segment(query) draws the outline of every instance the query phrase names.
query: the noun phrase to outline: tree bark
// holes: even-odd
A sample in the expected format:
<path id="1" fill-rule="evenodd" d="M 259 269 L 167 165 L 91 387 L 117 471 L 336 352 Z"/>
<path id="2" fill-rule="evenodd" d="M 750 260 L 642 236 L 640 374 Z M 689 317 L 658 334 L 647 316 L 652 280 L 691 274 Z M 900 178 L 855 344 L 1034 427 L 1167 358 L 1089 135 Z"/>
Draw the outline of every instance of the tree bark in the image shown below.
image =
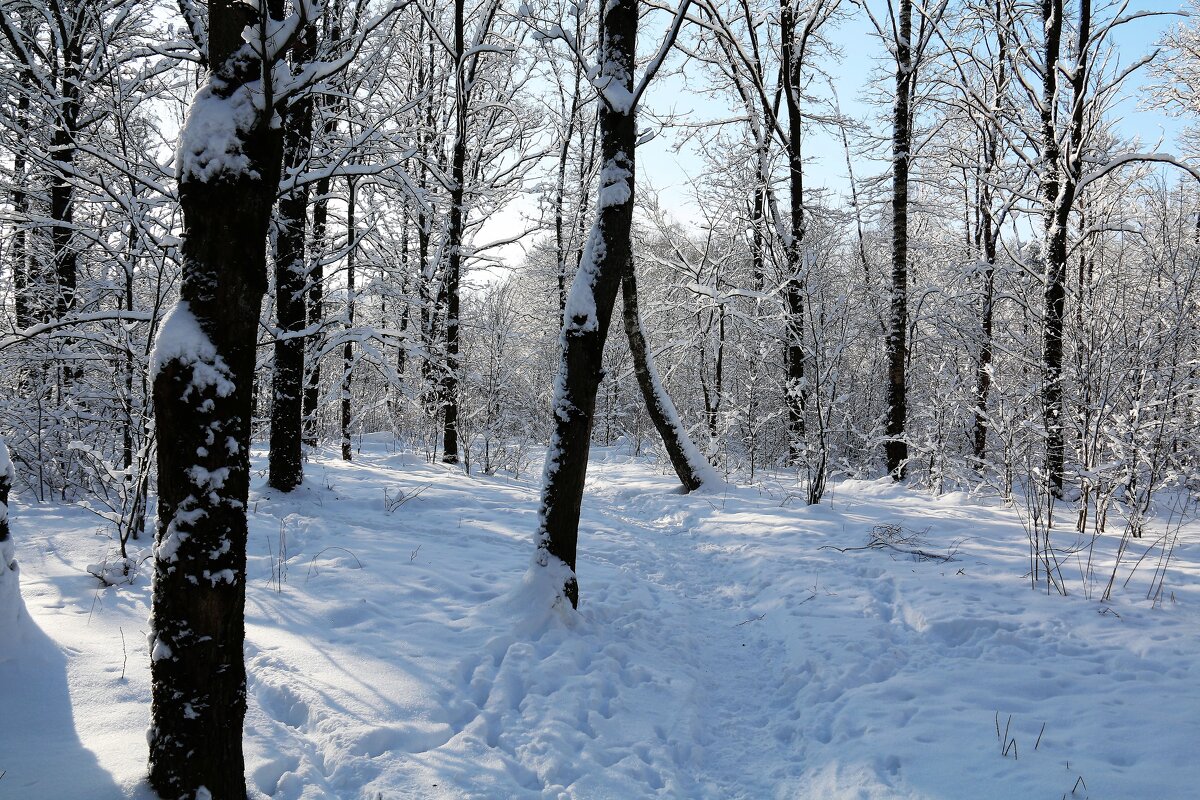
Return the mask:
<path id="1" fill-rule="evenodd" d="M 446 284 L 446 360 L 440 383 L 443 412 L 443 447 L 442 462 L 450 464 L 458 464 L 458 395 L 460 284 L 464 230 L 464 208 L 468 94 L 465 77 L 464 0 L 454 0 L 455 80 L 455 103 L 454 107 L 455 133 L 451 163 L 451 177 Z"/>
<path id="2" fill-rule="evenodd" d="M 622 285 L 624 326 L 633 358 L 634 370 L 648 413 L 667 450 L 672 466 L 687 493 L 698 489 L 711 475 L 711 468 L 701 455 L 683 427 L 674 404 L 661 381 L 648 348 L 639 310 L 635 269 L 631 259 L 625 270 Z"/>
<path id="3" fill-rule="evenodd" d="M 561 357 L 555 386 L 554 427 L 546 462 L 537 536 L 537 564 L 549 568 L 556 562 L 566 567 L 561 593 L 576 608 L 578 604 L 578 582 L 575 573 L 579 521 L 598 386 L 603 374 L 602 357 L 616 296 L 632 254 L 631 232 L 634 198 L 636 128 L 632 97 L 638 15 L 638 0 L 606 0 L 601 3 L 598 81 L 608 81 L 612 91 L 601 97 L 599 115 L 602 165 L 596 219 L 569 295 L 560 339 Z M 605 97 L 616 98 L 616 105 Z"/>
<path id="4" fill-rule="evenodd" d="M 355 324 L 356 300 L 356 262 L 358 242 L 356 217 L 357 205 L 357 186 L 355 177 L 348 177 L 347 211 L 348 248 L 346 257 L 347 271 L 347 287 L 346 332 L 347 338 L 342 349 L 342 367 L 340 387 L 340 435 L 342 460 L 348 461 L 352 460 L 352 443 L 350 433 L 352 418 L 351 391 L 354 361 L 353 341 L 351 337 Z"/>
<path id="5" fill-rule="evenodd" d="M 243 653 L 249 447 L 256 335 L 262 298 L 266 288 L 266 235 L 279 181 L 282 142 L 261 111 L 251 123 L 233 123 L 238 157 L 204 155 L 208 148 L 186 125 L 180 141 L 181 161 L 179 195 L 184 222 L 183 265 L 180 302 L 159 330 L 153 362 L 153 393 L 157 420 L 159 505 L 154 560 L 153 609 L 150 625 L 152 698 L 149 765 L 149 782 L 162 798 L 195 798 L 201 787 L 220 800 L 245 797 L 242 731 L 246 705 L 246 677 Z M 238 55 L 247 7 L 225 0 L 210 2 L 209 60 L 215 71 L 194 98 L 189 113 L 237 120 L 228 105 L 245 109 L 251 91 L 261 88 L 262 64 Z"/>
<path id="6" fill-rule="evenodd" d="M 287 493 L 303 481 L 302 440 L 305 339 L 300 336 L 307 322 L 305 290 L 308 278 L 305 254 L 309 193 L 306 185 L 291 187 L 280 197 L 275 219 L 275 259 L 276 314 L 280 333 L 291 338 L 277 338 L 274 344 L 274 359 L 268 484 Z M 308 91 L 294 100 L 287 113 L 284 137 L 284 177 L 293 180 L 308 161 L 313 123 L 313 94 Z M 310 61 L 315 53 L 316 25 L 310 22 L 292 52 L 296 72 Z"/>
<path id="7" fill-rule="evenodd" d="M 795 9 L 792 0 L 782 0 L 780 9 L 781 43 L 783 90 L 788 122 L 788 146 L 790 231 L 786 247 L 786 274 L 784 278 L 784 295 L 786 307 L 785 398 L 787 408 L 789 457 L 792 464 L 797 464 L 805 456 L 805 411 L 807 390 L 805 380 L 804 312 L 803 263 L 805 227 L 803 164 L 801 145 L 803 133 L 803 117 L 800 104 L 800 90 L 802 58 L 797 50 Z"/>
<path id="8" fill-rule="evenodd" d="M 908 187 L 911 142 L 913 77 L 911 38 L 912 22 L 912 0 L 900 0 L 898 12 L 898 35 L 896 43 L 896 92 L 893 122 L 892 270 L 891 305 L 886 345 L 888 367 L 887 394 L 888 412 L 885 451 L 888 472 L 895 481 L 902 480 L 908 455 L 906 435 L 907 401 L 906 382 L 907 338 L 907 248 Z"/>

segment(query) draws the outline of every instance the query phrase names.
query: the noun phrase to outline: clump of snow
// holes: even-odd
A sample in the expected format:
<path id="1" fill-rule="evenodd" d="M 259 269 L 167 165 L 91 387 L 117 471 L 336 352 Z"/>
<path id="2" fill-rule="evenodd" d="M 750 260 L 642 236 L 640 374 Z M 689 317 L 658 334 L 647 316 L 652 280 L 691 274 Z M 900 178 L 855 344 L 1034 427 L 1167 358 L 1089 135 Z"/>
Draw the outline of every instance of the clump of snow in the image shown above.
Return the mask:
<path id="1" fill-rule="evenodd" d="M 161 323 L 150 358 L 150 372 L 152 381 L 168 362 L 175 361 L 191 367 L 192 377 L 189 387 L 203 390 L 210 386 L 215 387 L 217 395 L 224 397 L 230 395 L 236 388 L 230 377 L 230 370 L 193 314 L 187 301 L 179 300 Z"/>
<path id="2" fill-rule="evenodd" d="M 620 206 L 630 201 L 632 197 L 632 171 L 625 166 L 629 159 L 623 152 L 617 154 L 616 158 L 608 160 L 602 167 L 599 178 L 599 207 L 604 208 Z"/>
<path id="3" fill-rule="evenodd" d="M 606 247 L 603 228 L 598 219 L 591 230 L 583 250 L 578 269 L 570 287 L 564 312 L 563 337 L 578 332 L 596 330 L 598 326 L 597 309 L 595 300 L 594 289 L 599 264 L 606 254 Z M 559 383 L 564 380 L 560 373 Z"/>
<path id="4" fill-rule="evenodd" d="M 98 579 L 105 586 L 127 585 L 135 583 L 138 573 L 139 561 L 134 558 L 121 558 L 118 554 L 99 563 L 90 564 L 86 567 L 86 571 Z"/>
<path id="5" fill-rule="evenodd" d="M 240 176 L 250 170 L 251 161 L 243 151 L 243 145 L 246 137 L 258 118 L 259 113 L 251 87 L 247 85 L 240 86 L 227 96 L 218 95 L 211 82 L 201 87 L 193 97 L 185 122 L 179 136 L 176 157 L 176 178 L 181 181 L 188 179 L 207 182 L 224 177 Z"/>

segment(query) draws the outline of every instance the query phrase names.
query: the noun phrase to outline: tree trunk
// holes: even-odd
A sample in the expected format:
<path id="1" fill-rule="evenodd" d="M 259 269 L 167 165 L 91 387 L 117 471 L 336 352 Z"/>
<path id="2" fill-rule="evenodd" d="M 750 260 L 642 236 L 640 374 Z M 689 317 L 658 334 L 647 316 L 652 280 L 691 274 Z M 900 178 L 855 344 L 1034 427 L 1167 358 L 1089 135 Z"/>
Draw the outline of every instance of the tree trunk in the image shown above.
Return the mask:
<path id="1" fill-rule="evenodd" d="M 356 286 L 357 225 L 356 220 L 357 190 L 355 177 L 348 177 L 347 214 L 348 248 L 346 257 L 347 265 L 347 279 L 346 340 L 342 349 L 342 368 L 340 388 L 340 435 L 342 460 L 348 461 L 352 460 L 352 452 L 350 430 L 352 420 L 351 393 L 354 351 L 351 336 L 355 326 Z"/>
<path id="2" fill-rule="evenodd" d="M 32 302 L 29 284 L 29 268 L 27 227 L 29 223 L 29 200 L 24 187 L 28 178 L 25 134 L 28 129 L 29 96 L 23 91 L 18 97 L 14 115 L 18 138 L 14 143 L 13 182 L 11 193 L 14 221 L 10 252 L 13 275 L 13 287 L 16 330 L 23 330 L 33 325 Z M 23 70 L 21 76 L 21 87 L 27 87 L 31 81 Z"/>
<path id="3" fill-rule="evenodd" d="M 647 345 L 639 309 L 635 269 L 632 261 L 627 265 L 622 282 L 624 327 L 632 354 L 635 374 L 649 415 L 667 450 L 671 463 L 685 490 L 689 492 L 696 490 L 706 481 L 714 477 L 710 466 L 697 449 L 683 426 L 673 402 L 662 383 Z"/>
<path id="4" fill-rule="evenodd" d="M 276 311 L 280 334 L 292 337 L 275 340 L 268 483 L 275 488 L 287 493 L 303 481 L 302 438 L 305 339 L 300 336 L 306 324 L 305 288 L 308 279 L 305 246 L 309 193 L 306 185 L 290 187 L 280 198 L 275 219 L 275 257 Z M 313 94 L 305 93 L 296 99 L 287 112 L 284 139 L 284 178 L 293 180 L 308 161 L 313 122 Z M 295 47 L 293 60 L 297 73 L 315 54 L 316 24 L 309 23 Z"/>
<path id="5" fill-rule="evenodd" d="M 578 583 L 575 573 L 579 518 L 582 501 L 598 386 L 603 374 L 603 352 L 617 292 L 632 255 L 631 231 L 634 199 L 636 128 L 632 97 L 638 15 L 638 0 L 607 0 L 601 4 L 598 81 L 608 80 L 614 89 L 607 96 L 619 98 L 615 106 L 602 97 L 599 113 L 602 159 L 597 214 L 586 249 L 570 291 L 560 339 L 561 355 L 553 404 L 554 428 L 547 456 L 537 535 L 537 564 L 544 568 L 563 567 L 561 594 L 576 608 L 578 604 Z"/>
<path id="6" fill-rule="evenodd" d="M 1065 456 L 1063 382 L 1063 329 L 1065 313 L 1069 214 L 1074 202 L 1075 186 L 1070 169 L 1063 169 L 1063 153 L 1058 140 L 1057 107 L 1060 83 L 1059 66 L 1063 28 L 1063 0 L 1043 0 L 1042 9 L 1045 35 L 1041 107 L 1042 181 L 1045 271 L 1042 408 L 1046 439 L 1046 468 L 1051 490 L 1056 497 L 1062 497 Z M 1090 2 L 1082 0 L 1081 22 L 1084 26 L 1081 35 L 1081 53 L 1086 44 Z M 1076 92 L 1071 101 L 1077 113 L 1082 113 L 1082 99 Z M 1080 121 L 1078 130 L 1073 124 L 1071 146 L 1075 146 Z"/>
<path id="7" fill-rule="evenodd" d="M 464 211 L 467 102 L 467 87 L 465 77 L 464 4 L 463 0 L 455 0 L 455 137 L 452 151 L 447 272 L 445 277 L 446 295 L 446 361 L 440 383 L 440 391 L 443 409 L 443 463 L 458 464 L 458 386 L 460 283 L 464 229 Z"/>
<path id="8" fill-rule="evenodd" d="M 313 235 L 307 279 L 306 322 L 309 327 L 314 329 L 324 323 L 324 264 L 330 184 L 329 177 L 325 175 L 318 180 L 315 187 L 316 198 L 313 204 L 312 225 Z M 307 338 L 306 379 L 303 404 L 304 428 L 303 433 L 305 445 L 315 448 L 319 442 L 319 428 L 318 409 L 320 398 L 321 367 L 319 355 L 324 337 L 315 333 Z M 331 134 L 331 123 L 327 123 L 326 132 Z"/>
<path id="9" fill-rule="evenodd" d="M 192 120 L 240 119 L 230 108 L 246 109 L 252 91 L 261 89 L 262 64 L 232 55 L 240 48 L 246 10 L 230 0 L 210 2 L 210 62 L 217 71 L 195 96 L 180 141 L 179 198 L 184 220 L 183 266 L 180 301 L 160 328 L 152 361 L 153 389 L 157 422 L 159 507 L 154 559 L 153 610 L 150 625 L 152 700 L 149 782 L 162 798 L 195 798 L 201 787 L 220 800 L 245 797 L 242 731 L 246 705 L 246 677 L 243 654 L 249 448 L 256 335 L 266 280 L 266 234 L 280 179 L 281 136 L 258 112 L 252 122 L 235 123 L 230 133 L 234 153 L 213 154 L 203 137 L 204 125 Z"/>
<path id="10" fill-rule="evenodd" d="M 50 190 L 51 243 L 57 291 L 55 297 L 55 319 L 65 319 L 76 306 L 78 253 L 74 241 L 75 188 L 72 181 L 78 124 L 82 37 L 82 19 L 78 19 L 68 39 L 63 43 L 61 95 L 56 113 L 50 155 L 54 166 Z M 68 366 L 64 374 L 73 375 L 76 369 Z"/>
<path id="11" fill-rule="evenodd" d="M 888 367 L 887 396 L 888 412 L 885 451 L 888 473 L 897 481 L 902 480 L 908 455 L 906 436 L 907 401 L 906 384 L 907 336 L 907 246 L 908 182 L 911 141 L 913 78 L 911 42 L 912 1 L 900 0 L 898 15 L 899 30 L 896 45 L 896 92 L 893 123 L 892 271 L 891 309 L 886 344 Z"/>
<path id="12" fill-rule="evenodd" d="M 984 123 L 982 138 L 982 174 L 978 179 L 977 192 L 979 215 L 977 233 L 983 264 L 983 280 L 980 323 L 980 347 L 976 370 L 975 409 L 972 436 L 973 454 L 977 470 L 982 475 L 986 467 L 987 441 L 989 428 L 988 403 L 992 383 L 993 335 L 995 296 L 995 271 L 999 233 L 993 202 L 994 194 L 992 183 L 994 172 L 1000 160 L 1000 133 L 991 120 Z M 994 106 L 1001 107 L 1007 88 L 1006 74 L 1008 53 L 1007 26 L 1001 16 L 1002 8 L 997 4 L 993 21 L 997 30 L 997 52 L 994 60 L 992 89 Z"/>
<path id="13" fill-rule="evenodd" d="M 804 322 L 805 307 L 803 290 L 805 218 L 804 213 L 803 162 L 801 147 L 803 122 L 800 104 L 801 55 L 797 50 L 795 9 L 792 2 L 782 0 L 780 14 L 784 93 L 789 128 L 788 145 L 790 230 L 786 248 L 786 274 L 784 278 L 784 295 L 786 306 L 785 398 L 788 415 L 788 442 L 790 463 L 797 464 L 805 455 L 805 408 L 806 404 Z"/>
<path id="14" fill-rule="evenodd" d="M 327 236 L 330 178 L 326 170 L 316 183 L 312 217 L 312 243 L 306 280 L 306 323 L 309 328 L 316 329 L 325 322 L 324 293 L 324 263 Z M 318 408 L 320 400 L 321 367 L 319 355 L 322 349 L 324 336 L 314 332 L 307 340 L 306 375 L 303 404 L 304 445 L 314 448 L 319 444 L 319 427 Z M 335 105 L 326 98 L 321 99 L 321 106 L 328 111 L 323 128 L 323 142 L 330 142 L 337 130 L 338 120 Z M 327 33 L 330 44 L 336 46 L 341 37 L 341 27 L 335 22 Z"/>
<path id="15" fill-rule="evenodd" d="M 14 560 L 14 549 L 11 541 L 8 517 L 9 503 L 9 497 L 15 475 L 13 465 L 5 442 L 0 438 L 0 570 L 9 570 Z M 5 609 L 0 609 L 1 614 Z"/>

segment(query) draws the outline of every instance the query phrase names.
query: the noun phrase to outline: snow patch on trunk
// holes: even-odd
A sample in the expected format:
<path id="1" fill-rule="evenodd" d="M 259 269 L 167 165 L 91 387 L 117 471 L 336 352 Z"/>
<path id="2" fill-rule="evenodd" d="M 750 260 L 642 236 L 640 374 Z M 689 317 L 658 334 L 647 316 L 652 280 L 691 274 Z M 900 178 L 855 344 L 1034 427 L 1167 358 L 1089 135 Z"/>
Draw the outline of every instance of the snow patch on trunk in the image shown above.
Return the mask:
<path id="1" fill-rule="evenodd" d="M 162 322 L 150 358 L 150 373 L 152 382 L 166 364 L 173 361 L 192 368 L 191 388 L 202 390 L 212 386 L 220 397 L 231 395 L 236 386 L 230 379 L 230 370 L 193 314 L 187 301 L 180 300 Z"/>
<path id="2" fill-rule="evenodd" d="M 260 115 L 250 85 L 239 86 L 229 97 L 217 94 L 210 82 L 199 89 L 194 96 L 178 141 L 176 160 L 176 177 L 181 182 L 189 180 L 207 182 L 224 177 L 259 177 L 251 168 L 251 159 L 243 152 L 243 144 Z"/>

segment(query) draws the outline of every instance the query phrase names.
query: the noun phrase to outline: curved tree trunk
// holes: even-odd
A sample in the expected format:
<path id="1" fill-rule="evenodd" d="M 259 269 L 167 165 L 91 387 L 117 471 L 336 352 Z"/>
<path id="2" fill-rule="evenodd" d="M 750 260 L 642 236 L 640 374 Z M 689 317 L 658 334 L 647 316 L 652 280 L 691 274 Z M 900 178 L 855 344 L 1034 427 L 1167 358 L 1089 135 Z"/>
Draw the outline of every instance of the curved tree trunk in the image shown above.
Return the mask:
<path id="1" fill-rule="evenodd" d="M 682 424 L 673 401 L 663 385 L 656 369 L 646 341 L 638 304 L 635 268 L 631 262 L 626 268 L 622 283 L 624 326 L 633 358 L 635 374 L 649 415 L 664 444 L 674 469 L 686 491 L 691 492 L 716 478 L 711 467 L 697 449 Z"/>

